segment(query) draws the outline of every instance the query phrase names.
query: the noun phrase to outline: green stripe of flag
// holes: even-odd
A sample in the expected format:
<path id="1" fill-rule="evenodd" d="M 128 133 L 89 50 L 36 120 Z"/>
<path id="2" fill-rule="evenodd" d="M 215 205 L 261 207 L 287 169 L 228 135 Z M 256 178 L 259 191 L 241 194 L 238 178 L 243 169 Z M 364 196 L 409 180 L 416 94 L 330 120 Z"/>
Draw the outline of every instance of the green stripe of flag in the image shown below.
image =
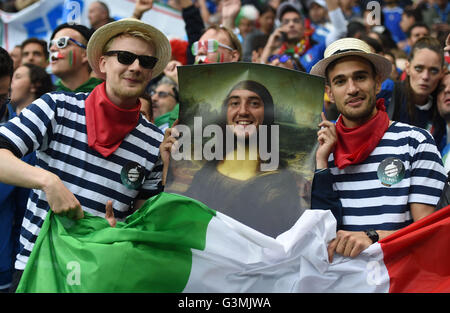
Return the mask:
<path id="1" fill-rule="evenodd" d="M 105 219 L 86 214 L 84 219 L 76 221 L 52 213 L 48 214 L 26 267 L 17 292 L 182 292 L 189 278 L 192 262 L 191 249 L 204 250 L 206 242 L 206 231 L 209 223 L 216 213 L 198 201 L 178 195 L 162 193 L 147 201 L 142 208 L 122 222 L 118 222 L 116 228 L 111 228 Z"/>

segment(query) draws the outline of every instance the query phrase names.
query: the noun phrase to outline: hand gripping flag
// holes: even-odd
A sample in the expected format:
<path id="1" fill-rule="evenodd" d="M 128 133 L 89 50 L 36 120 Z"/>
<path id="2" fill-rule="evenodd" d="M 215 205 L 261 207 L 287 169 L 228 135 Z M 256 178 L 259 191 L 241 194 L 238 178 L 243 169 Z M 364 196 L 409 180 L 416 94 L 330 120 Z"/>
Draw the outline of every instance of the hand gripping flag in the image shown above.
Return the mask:
<path id="1" fill-rule="evenodd" d="M 292 228 L 275 239 L 266 236 L 190 198 L 166 193 L 161 193 L 147 201 L 143 207 L 112 229 L 106 220 L 86 214 L 86 218 L 76 221 L 49 213 L 42 228 L 19 285 L 17 292 L 269 292 L 450 292 L 450 266 L 448 266 L 450 237 L 450 206 L 439 211 L 399 231 L 378 243 L 372 245 L 355 258 L 348 258 L 336 255 L 332 263 L 328 263 L 327 244 L 335 235 L 336 222 L 330 211 L 318 210 L 307 210 Z"/>

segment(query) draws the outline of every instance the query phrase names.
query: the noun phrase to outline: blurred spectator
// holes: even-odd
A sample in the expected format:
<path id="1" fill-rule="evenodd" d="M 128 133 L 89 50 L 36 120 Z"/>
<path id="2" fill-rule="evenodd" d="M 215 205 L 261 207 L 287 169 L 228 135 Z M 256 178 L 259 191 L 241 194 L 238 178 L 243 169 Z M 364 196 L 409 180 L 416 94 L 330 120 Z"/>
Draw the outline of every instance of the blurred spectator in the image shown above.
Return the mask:
<path id="1" fill-rule="evenodd" d="M 435 98 L 435 91 L 444 72 L 445 65 L 444 60 L 444 54 L 441 46 L 437 39 L 430 37 L 425 37 L 418 40 L 413 46 L 406 65 L 406 70 L 407 75 L 405 81 L 396 84 L 391 97 L 386 97 L 387 103 L 387 111 L 392 120 L 406 123 L 429 130 L 432 134 L 439 149 L 441 149 L 440 143 L 444 132 L 442 119 L 438 115 L 436 111 Z"/>
<path id="2" fill-rule="evenodd" d="M 245 41 L 245 42 L 247 46 L 246 47 L 250 53 L 250 55 L 247 51 L 247 55 L 244 54 L 244 62 L 262 63 L 261 58 L 262 53 L 269 37 L 268 35 L 262 34 L 255 34 Z"/>
<path id="3" fill-rule="evenodd" d="M 44 94 L 53 90 L 53 86 L 51 78 L 44 68 L 34 64 L 28 63 L 23 63 L 14 73 L 11 85 L 11 103 L 17 115 L 19 115 L 21 111 L 36 99 L 41 97 Z"/>
<path id="4" fill-rule="evenodd" d="M 398 0 L 384 0 L 385 5 L 383 8 L 384 21 L 384 25 L 390 32 L 393 40 L 397 43 L 406 39 L 406 35 L 405 35 L 400 26 L 400 22 L 402 18 L 403 10 L 402 8 L 398 6 Z"/>
<path id="5" fill-rule="evenodd" d="M 438 30 L 446 31 L 450 31 L 450 4 L 448 0 L 435 0 L 430 3 L 428 8 L 423 13 L 423 18 L 425 23 L 434 31 L 440 31 Z"/>
<path id="6" fill-rule="evenodd" d="M 262 7 L 260 13 L 257 24 L 259 25 L 258 30 L 262 33 L 266 35 L 270 35 L 272 32 L 274 28 L 275 23 L 276 11 L 272 6 L 267 5 Z"/>
<path id="7" fill-rule="evenodd" d="M 392 70 L 390 78 L 391 79 L 395 82 L 399 80 L 401 72 L 401 70 L 397 68 L 396 56 L 390 51 L 386 51 L 388 52 L 384 52 L 384 56 L 392 63 Z"/>
<path id="8" fill-rule="evenodd" d="M 440 145 L 442 147 L 440 151 L 442 156 L 444 167 L 447 174 L 450 170 L 450 157 L 449 159 L 450 151 L 450 96 L 450 72 L 446 72 L 442 79 L 438 88 L 437 101 L 437 108 L 440 115 L 444 120 L 446 125 L 445 130 L 445 134 Z"/>
<path id="9" fill-rule="evenodd" d="M 406 34 L 407 34 L 407 44 L 404 48 L 403 50 L 408 54 L 410 53 L 411 49 L 412 46 L 421 38 L 428 36 L 430 36 L 430 30 L 426 24 L 421 22 L 420 22 L 413 24 L 408 30 Z"/>
<path id="10" fill-rule="evenodd" d="M 14 70 L 15 70 L 20 66 L 22 57 L 21 54 L 21 47 L 20 45 L 16 45 L 9 53 L 9 54 L 13 61 L 14 65 Z"/>
<path id="11" fill-rule="evenodd" d="M 255 6 L 251 5 L 245 5 L 241 7 L 238 15 L 235 20 L 235 26 L 238 28 L 235 32 L 242 44 L 248 34 L 252 32 L 255 26 L 255 22 L 259 17 L 259 13 Z"/>
<path id="12" fill-rule="evenodd" d="M 408 30 L 409 30 L 411 26 L 422 21 L 423 20 L 422 13 L 419 9 L 415 8 L 405 8 L 403 12 L 402 17 L 400 22 L 400 26 L 403 32 L 406 34 Z"/>
<path id="13" fill-rule="evenodd" d="M 339 39 L 346 36 L 348 23 L 339 4 L 339 0 L 308 0 L 309 15 L 311 22 L 311 26 L 314 31 L 311 37 L 314 41 L 325 44 L 326 46 Z"/>
<path id="14" fill-rule="evenodd" d="M 353 19 L 362 17 L 361 16 L 361 11 L 357 3 L 359 1 L 351 0 L 339 0 L 339 5 L 342 10 L 345 17 L 347 21 L 351 21 Z"/>
<path id="15" fill-rule="evenodd" d="M 49 64 L 49 53 L 46 41 L 36 38 L 29 38 L 24 41 L 21 46 L 21 57 L 22 55 L 21 64 L 29 63 L 34 64 L 43 68 L 46 68 Z"/>
<path id="16" fill-rule="evenodd" d="M 10 117 L 10 111 L 8 107 L 10 100 L 10 86 L 13 74 L 13 62 L 7 51 L 0 47 L 0 125 L 6 122 Z"/>
<path id="17" fill-rule="evenodd" d="M 359 39 L 364 35 L 367 33 L 367 29 L 363 23 L 359 21 L 355 20 L 354 21 L 350 21 L 347 27 L 347 35 L 346 37 L 356 38 Z"/>
<path id="18" fill-rule="evenodd" d="M 274 28 L 275 22 L 276 10 L 270 6 L 266 5 L 261 8 L 260 15 L 257 22 L 257 27 L 252 32 L 248 34 L 244 40 L 242 48 L 243 48 L 243 60 L 247 62 L 252 61 L 254 50 L 257 55 L 258 60 L 260 56 L 269 36 L 272 32 Z M 262 43 L 262 50 L 260 48 Z"/>
<path id="19" fill-rule="evenodd" d="M 140 110 L 141 112 L 149 122 L 154 123 L 153 113 L 151 96 L 146 92 L 139 98 L 139 99 L 141 103 L 141 107 Z"/>
<path id="20" fill-rule="evenodd" d="M 14 264 L 16 255 L 19 249 L 19 235 L 23 217 L 30 190 L 0 183 L 0 279 L 0 292 L 6 292 L 12 283 L 12 276 L 14 269 Z M 0 125 L 6 122 L 16 115 L 10 103 L 10 87 L 13 74 L 13 61 L 6 50 L 0 47 Z M 34 155 L 30 154 L 22 159 L 22 160 L 34 166 L 35 159 Z"/>
<path id="21" fill-rule="evenodd" d="M 327 35 L 334 29 L 333 25 L 329 22 L 328 17 L 327 3 L 323 0 L 309 0 L 308 3 L 308 10 L 312 28 L 314 28 L 314 32 L 311 37 L 314 41 L 325 43 Z"/>
<path id="22" fill-rule="evenodd" d="M 15 204 L 15 199 L 13 195 L 14 187 L 4 184 L 0 184 L 0 266 L 0 292 L 6 292 L 11 285 L 14 259 L 16 250 L 19 243 L 17 234 L 13 227 L 15 213 L 17 212 Z M 6 50 L 0 47 L 0 126 L 14 116 L 9 104 L 10 87 L 13 71 L 13 61 Z"/>
<path id="23" fill-rule="evenodd" d="M 306 70 L 308 72 L 314 64 L 322 58 L 326 46 L 322 43 L 317 43 L 307 36 L 305 34 L 305 29 L 304 20 L 299 6 L 289 2 L 284 2 L 278 7 L 277 16 L 282 25 L 274 31 L 270 36 L 261 56 L 261 61 L 267 63 L 270 56 L 276 54 L 281 55 L 286 53 L 290 53 L 295 56 Z"/>
<path id="24" fill-rule="evenodd" d="M 158 83 L 155 89 L 151 93 L 152 112 L 153 114 L 154 124 L 160 128 L 164 133 L 167 128 L 172 127 L 173 124 L 178 117 L 179 109 L 178 87 L 176 83 L 167 77 L 163 77 Z"/>
<path id="25" fill-rule="evenodd" d="M 91 30 L 85 26 L 76 24 L 66 24 L 59 25 L 54 31 L 49 42 L 50 58 L 50 64 L 52 73 L 60 79 L 55 84 L 58 91 L 81 92 L 90 92 L 103 81 L 91 76 L 91 70 L 88 61 L 86 50 L 87 44 L 92 34 Z"/>
<path id="26" fill-rule="evenodd" d="M 242 60 L 242 48 L 239 40 L 232 30 L 223 26 L 212 25 L 206 30 L 197 42 L 194 42 L 191 49 L 192 53 L 195 57 L 195 64 L 208 63 L 213 63 L 234 62 Z"/>
<path id="27" fill-rule="evenodd" d="M 100 1 L 94 1 L 89 5 L 88 12 L 88 19 L 92 29 L 95 31 L 97 29 L 106 24 L 114 21 L 114 19 L 110 17 L 109 9 L 108 7 L 104 2 Z"/>
<path id="28" fill-rule="evenodd" d="M 407 33 L 411 26 L 412 26 L 417 23 L 422 22 L 423 19 L 422 14 L 420 9 L 411 7 L 409 7 L 404 9 L 400 23 L 400 27 L 403 32 L 408 37 Z M 405 49 L 408 44 L 407 39 L 406 40 L 402 40 L 397 43 L 397 46 L 401 49 L 405 50 Z"/>

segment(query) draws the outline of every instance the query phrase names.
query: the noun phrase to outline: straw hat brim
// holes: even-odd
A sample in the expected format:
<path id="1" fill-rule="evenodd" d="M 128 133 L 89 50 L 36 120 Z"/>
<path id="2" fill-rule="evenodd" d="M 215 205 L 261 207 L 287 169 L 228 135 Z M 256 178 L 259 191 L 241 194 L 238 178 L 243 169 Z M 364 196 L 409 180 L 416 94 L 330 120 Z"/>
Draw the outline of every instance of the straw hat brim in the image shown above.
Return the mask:
<path id="1" fill-rule="evenodd" d="M 375 69 L 376 73 L 380 76 L 382 81 L 390 77 L 392 70 L 392 63 L 386 58 L 377 54 L 369 53 L 362 51 L 354 51 L 354 50 L 336 54 L 329 57 L 321 60 L 312 67 L 310 74 L 326 77 L 326 70 L 329 65 L 334 61 L 341 58 L 349 56 L 358 56 L 367 60 L 372 63 Z"/>
<path id="2" fill-rule="evenodd" d="M 155 77 L 162 73 L 171 57 L 171 46 L 166 36 L 161 31 L 150 25 L 133 18 L 126 18 L 121 20 L 109 23 L 96 30 L 88 42 L 87 51 L 88 61 L 91 67 L 97 76 L 102 79 L 106 79 L 105 74 L 100 72 L 99 62 L 102 55 L 104 47 L 110 39 L 128 30 L 139 31 L 147 35 L 152 39 L 155 50 L 154 56 L 158 58 L 158 61 L 153 69 L 152 76 Z"/>

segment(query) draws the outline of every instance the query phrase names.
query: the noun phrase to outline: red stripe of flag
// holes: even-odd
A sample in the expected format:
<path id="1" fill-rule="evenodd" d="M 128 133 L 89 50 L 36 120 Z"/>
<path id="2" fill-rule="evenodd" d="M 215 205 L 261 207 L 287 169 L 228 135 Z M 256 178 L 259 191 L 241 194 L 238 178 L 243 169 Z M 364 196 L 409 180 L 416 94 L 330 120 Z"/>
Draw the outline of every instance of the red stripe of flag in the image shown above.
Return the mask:
<path id="1" fill-rule="evenodd" d="M 380 245 L 384 254 L 384 262 L 388 270 L 390 278 L 390 292 L 398 293 L 427 292 L 450 292 L 450 205 L 396 232 L 390 236 L 380 241 Z"/>

